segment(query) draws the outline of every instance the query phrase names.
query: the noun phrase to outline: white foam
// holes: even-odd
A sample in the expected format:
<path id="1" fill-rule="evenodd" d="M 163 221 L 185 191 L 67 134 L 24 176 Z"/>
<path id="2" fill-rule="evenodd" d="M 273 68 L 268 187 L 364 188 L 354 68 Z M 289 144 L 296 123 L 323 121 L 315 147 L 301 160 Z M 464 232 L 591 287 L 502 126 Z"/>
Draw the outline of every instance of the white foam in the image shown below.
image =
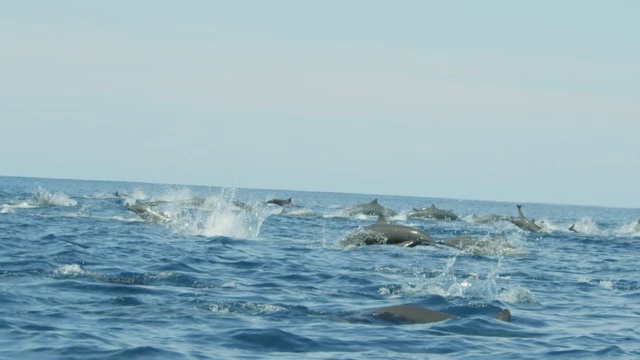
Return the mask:
<path id="1" fill-rule="evenodd" d="M 236 238 L 251 239 L 256 238 L 265 219 L 275 210 L 265 206 L 260 202 L 252 203 L 248 209 L 240 209 L 233 204 L 235 196 L 235 189 L 223 189 L 220 195 L 212 195 L 205 198 L 203 203 L 196 207 L 184 207 L 180 202 L 193 198 L 190 192 L 180 191 L 162 195 L 164 199 L 170 198 L 173 202 L 163 205 L 164 213 L 170 217 L 172 225 L 175 231 L 195 236 L 224 236 Z"/>
<path id="2" fill-rule="evenodd" d="M 62 192 L 58 192 L 54 194 L 51 193 L 39 186 L 38 192 L 34 193 L 34 198 L 38 204 L 42 205 L 65 206 L 74 206 L 78 205 L 78 202 Z"/>
<path id="3" fill-rule="evenodd" d="M 581 234 L 592 235 L 604 235 L 604 233 L 598 226 L 592 218 L 588 217 L 583 217 L 578 221 L 572 224 L 576 232 Z M 568 231 L 569 226 L 564 230 Z"/>
<path id="4" fill-rule="evenodd" d="M 52 272 L 56 275 L 63 276 L 70 276 L 87 275 L 91 275 L 91 273 L 86 270 L 79 265 L 77 264 L 69 264 L 59 267 Z"/>
<path id="5" fill-rule="evenodd" d="M 499 300 L 511 303 L 531 303 L 535 304 L 537 301 L 533 293 L 529 290 L 524 287 L 520 286 L 516 286 L 516 287 L 506 290 L 500 293 L 498 297 Z"/>

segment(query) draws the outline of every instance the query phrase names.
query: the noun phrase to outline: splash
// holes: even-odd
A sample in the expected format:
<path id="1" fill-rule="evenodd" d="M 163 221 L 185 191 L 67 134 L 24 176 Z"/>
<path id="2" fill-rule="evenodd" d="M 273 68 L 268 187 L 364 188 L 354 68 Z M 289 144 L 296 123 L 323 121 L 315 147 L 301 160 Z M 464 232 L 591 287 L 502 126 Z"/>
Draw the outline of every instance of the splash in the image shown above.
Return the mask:
<path id="1" fill-rule="evenodd" d="M 633 236 L 635 237 L 640 236 L 640 220 L 638 220 L 621 226 L 615 230 L 615 234 L 621 236 Z"/>
<path id="2" fill-rule="evenodd" d="M 445 240 L 445 243 L 471 255 L 490 256 L 521 256 L 526 255 L 527 252 L 522 248 L 522 237 L 521 233 L 514 233 L 508 234 L 503 233 L 496 235 L 488 235 L 482 238 L 456 237 Z M 512 242 L 518 245 L 512 245 Z"/>
<path id="3" fill-rule="evenodd" d="M 442 272 L 435 274 L 415 274 L 420 279 L 414 284 L 409 284 L 402 286 L 396 290 L 385 288 L 379 289 L 379 293 L 384 295 L 387 294 L 416 296 L 435 295 L 450 299 L 457 298 L 474 297 L 495 298 L 497 295 L 497 289 L 496 280 L 497 274 L 493 271 L 485 276 L 475 273 L 459 274 L 457 275 L 451 270 L 456 261 L 457 255 L 448 260 Z"/>
<path id="4" fill-rule="evenodd" d="M 74 206 L 78 205 L 78 202 L 62 192 L 58 192 L 54 194 L 51 193 L 41 187 L 39 187 L 38 191 L 34 193 L 33 198 L 37 203 L 41 205 L 64 206 Z"/>
<path id="5" fill-rule="evenodd" d="M 576 233 L 590 235 L 604 235 L 604 232 L 601 230 L 593 219 L 589 217 L 583 217 L 578 221 L 573 224 L 572 225 Z M 566 229 L 568 230 L 571 226 Z"/>
<path id="6" fill-rule="evenodd" d="M 259 202 L 249 205 L 239 206 L 235 199 L 236 189 L 223 189 L 219 195 L 212 195 L 205 198 L 199 198 L 193 197 L 190 191 L 186 190 L 177 191 L 173 190 L 161 196 L 164 201 L 170 201 L 163 208 L 163 213 L 169 217 L 171 227 L 178 233 L 194 236 L 203 236 L 207 237 L 220 236 L 225 236 L 234 238 L 253 239 L 258 236 L 261 226 L 268 216 L 272 215 L 273 209 L 269 209 Z"/>
<path id="7" fill-rule="evenodd" d="M 612 279 L 606 280 L 607 279 L 596 280 L 592 280 L 587 278 L 583 276 L 584 277 L 579 277 L 577 281 L 581 283 L 585 283 L 603 288 L 603 289 L 612 290 L 615 288 L 614 281 Z"/>
<path id="8" fill-rule="evenodd" d="M 498 297 L 499 300 L 511 303 L 515 303 L 536 304 L 538 303 L 533 293 L 529 290 L 524 287 L 520 286 L 516 286 L 516 287 L 506 290 L 500 293 Z"/>
<path id="9" fill-rule="evenodd" d="M 52 274 L 59 276 L 71 277 L 83 275 L 87 275 L 91 276 L 92 274 L 77 264 L 68 264 L 60 267 L 54 270 Z"/>

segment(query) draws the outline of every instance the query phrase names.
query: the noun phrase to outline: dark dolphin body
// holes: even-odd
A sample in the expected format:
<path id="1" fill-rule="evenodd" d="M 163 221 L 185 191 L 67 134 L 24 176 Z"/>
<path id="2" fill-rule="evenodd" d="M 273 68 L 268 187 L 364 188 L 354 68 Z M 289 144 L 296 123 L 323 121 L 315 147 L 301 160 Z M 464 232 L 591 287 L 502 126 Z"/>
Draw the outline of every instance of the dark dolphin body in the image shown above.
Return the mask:
<path id="1" fill-rule="evenodd" d="M 577 233 L 579 233 L 577 229 L 575 229 L 575 224 L 573 224 L 567 229 L 570 231 Z"/>
<path id="2" fill-rule="evenodd" d="M 287 199 L 272 199 L 266 202 L 268 204 L 273 204 L 285 207 L 285 206 L 289 207 L 294 206 L 292 202 L 292 198 L 291 197 Z"/>
<path id="3" fill-rule="evenodd" d="M 527 219 L 522 212 L 521 205 L 517 205 L 519 217 L 506 217 L 505 220 L 509 221 L 521 229 L 533 232 L 538 232 L 542 230 L 542 228 L 540 225 L 536 224 L 534 220 Z"/>
<path id="4" fill-rule="evenodd" d="M 146 221 L 161 223 L 166 223 L 170 222 L 170 218 L 166 215 L 159 212 L 153 209 L 153 207 L 159 205 L 167 203 L 166 201 L 161 201 L 142 203 L 136 200 L 136 203 L 132 205 L 127 205 L 128 210 L 132 211 Z"/>
<path id="5" fill-rule="evenodd" d="M 479 248 L 491 246 L 489 242 L 479 239 L 467 236 L 457 236 L 439 241 L 435 241 L 431 236 L 418 229 L 408 226 L 394 224 L 390 224 L 383 215 L 379 215 L 378 221 L 374 224 L 365 227 L 349 235 L 341 241 L 342 246 L 348 247 L 364 245 L 395 245 L 405 247 L 414 247 L 419 245 L 432 246 L 443 246 L 452 247 L 461 250 L 465 250 L 471 248 Z"/>
<path id="6" fill-rule="evenodd" d="M 415 228 L 402 225 L 390 224 L 383 215 L 379 215 L 378 221 L 374 224 L 365 227 L 352 234 L 343 240 L 343 244 L 356 246 L 361 245 L 383 245 L 381 244 L 396 245 L 406 247 L 413 247 L 419 245 L 436 245 L 437 243 L 427 234 Z"/>
<path id="7" fill-rule="evenodd" d="M 397 305 L 378 308 L 369 312 L 369 315 L 375 318 L 395 323 L 431 323 L 441 321 L 456 317 L 454 315 L 446 313 L 411 305 Z M 511 315 L 509 309 L 505 309 L 493 317 L 499 320 L 509 322 L 511 321 Z"/>
<path id="8" fill-rule="evenodd" d="M 408 218 L 436 219 L 441 220 L 460 220 L 458 216 L 454 214 L 451 210 L 446 210 L 438 209 L 433 203 L 430 207 L 426 207 L 419 209 L 414 208 L 413 210 L 407 214 Z"/>
<path id="9" fill-rule="evenodd" d="M 378 203 L 377 199 L 375 199 L 369 203 L 356 205 L 345 209 L 345 214 L 348 216 L 352 216 L 360 214 L 374 216 L 379 216 L 392 217 L 397 215 L 397 212 L 391 209 L 383 207 Z"/>

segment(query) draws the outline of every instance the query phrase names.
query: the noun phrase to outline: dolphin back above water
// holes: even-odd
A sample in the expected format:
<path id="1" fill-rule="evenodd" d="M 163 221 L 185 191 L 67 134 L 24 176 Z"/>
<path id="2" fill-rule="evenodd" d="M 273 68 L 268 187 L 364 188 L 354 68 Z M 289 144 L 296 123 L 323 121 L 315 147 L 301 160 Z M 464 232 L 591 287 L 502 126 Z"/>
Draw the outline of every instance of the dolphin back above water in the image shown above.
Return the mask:
<path id="1" fill-rule="evenodd" d="M 407 214 L 408 219 L 409 218 L 438 219 L 439 220 L 460 220 L 459 217 L 450 210 L 446 210 L 438 209 L 433 203 L 430 207 L 426 207 L 419 209 L 414 208 L 412 211 Z"/>
<path id="2" fill-rule="evenodd" d="M 389 322 L 398 323 L 429 323 L 438 322 L 457 317 L 454 315 L 411 305 L 397 305 L 378 308 L 369 312 L 370 315 L 377 319 L 381 319 Z M 509 309 L 505 309 L 494 316 L 494 318 L 502 321 L 511 322 L 511 315 Z"/>
<path id="3" fill-rule="evenodd" d="M 343 240 L 343 244 L 355 246 L 362 245 L 380 245 L 384 244 L 401 246 L 406 247 L 413 247 L 419 245 L 436 245 L 437 243 L 427 234 L 415 228 L 402 225 L 390 224 L 383 215 L 379 215 L 378 221 L 374 224 L 365 227 L 349 236 Z"/>
<path id="4" fill-rule="evenodd" d="M 345 209 L 345 214 L 348 216 L 352 216 L 360 214 L 374 216 L 379 216 L 392 217 L 398 215 L 393 209 L 386 208 L 379 204 L 377 198 L 369 203 L 356 205 Z"/>

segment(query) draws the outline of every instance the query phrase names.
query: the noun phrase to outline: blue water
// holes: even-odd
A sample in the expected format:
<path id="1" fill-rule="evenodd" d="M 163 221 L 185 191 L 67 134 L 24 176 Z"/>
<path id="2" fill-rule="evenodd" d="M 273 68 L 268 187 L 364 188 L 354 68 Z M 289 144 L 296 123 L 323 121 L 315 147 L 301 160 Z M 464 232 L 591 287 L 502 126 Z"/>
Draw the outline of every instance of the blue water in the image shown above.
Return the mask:
<path id="1" fill-rule="evenodd" d="M 12 359 L 162 358 L 167 359 L 248 358 L 330 358 L 353 359 L 392 358 L 640 358 L 640 230 L 636 226 L 640 210 L 523 203 L 524 214 L 544 223 L 543 233 L 527 233 L 505 221 L 483 224 L 474 222 L 471 215 L 516 215 L 515 203 L 374 195 L 262 190 L 131 183 L 0 177 L 0 358 Z M 343 217 L 343 208 L 375 199 L 400 213 L 390 221 L 416 227 L 439 239 L 462 234 L 479 238 L 491 246 L 466 249 L 427 247 L 402 248 L 388 245 L 345 247 L 342 239 L 376 220 L 368 216 Z M 366 315 L 373 307 L 412 304 L 458 315 L 443 322 L 427 324 L 386 323 Z M 146 222 L 124 206 L 135 199 L 170 201 L 158 208 L 172 220 L 165 224 Z M 408 210 L 433 204 L 454 211 L 463 221 L 406 219 Z M 282 215 L 280 207 L 261 204 L 268 199 L 290 197 L 299 206 Z M 491 317 L 505 307 L 511 311 L 512 322 L 502 322 Z M 207 200 L 198 206 L 184 205 L 182 200 L 197 197 Z M 239 200 L 253 206 L 251 211 L 239 211 L 232 203 Z M 573 222 L 581 234 L 566 231 Z M 114 196 L 115 191 L 129 195 L 126 199 Z"/>

